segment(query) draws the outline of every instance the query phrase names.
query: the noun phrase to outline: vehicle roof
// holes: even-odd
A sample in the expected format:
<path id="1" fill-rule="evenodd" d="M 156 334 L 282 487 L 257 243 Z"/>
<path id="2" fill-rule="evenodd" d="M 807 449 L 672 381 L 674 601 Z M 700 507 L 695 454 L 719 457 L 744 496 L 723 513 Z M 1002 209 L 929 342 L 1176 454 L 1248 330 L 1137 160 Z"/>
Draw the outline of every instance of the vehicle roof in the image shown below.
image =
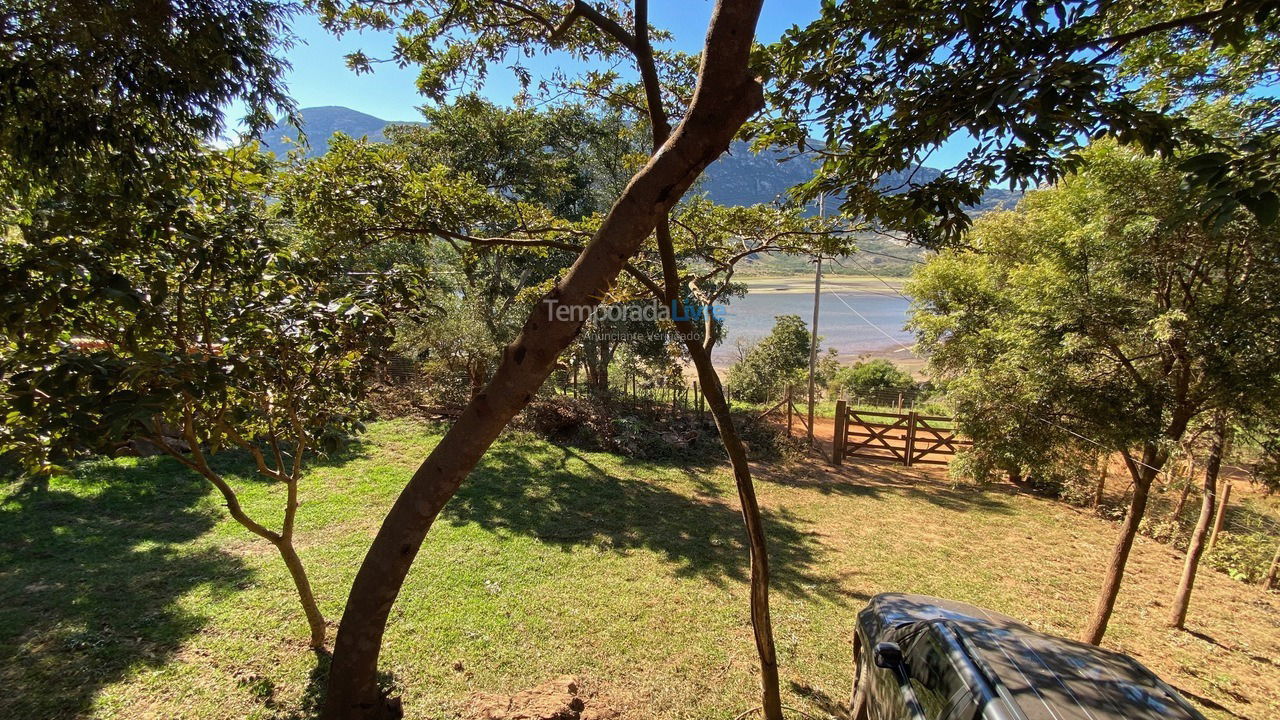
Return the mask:
<path id="1" fill-rule="evenodd" d="M 1010 617 L 971 605 L 927 596 L 896 594 L 874 596 L 870 606 L 886 625 L 902 632 L 921 622 L 940 622 L 953 629 L 974 661 L 1004 699 L 1029 720 L 1095 720 L 1144 719 L 1205 720 L 1180 695 L 1142 665 L 1126 655 L 1091 645 L 1041 633 Z"/>

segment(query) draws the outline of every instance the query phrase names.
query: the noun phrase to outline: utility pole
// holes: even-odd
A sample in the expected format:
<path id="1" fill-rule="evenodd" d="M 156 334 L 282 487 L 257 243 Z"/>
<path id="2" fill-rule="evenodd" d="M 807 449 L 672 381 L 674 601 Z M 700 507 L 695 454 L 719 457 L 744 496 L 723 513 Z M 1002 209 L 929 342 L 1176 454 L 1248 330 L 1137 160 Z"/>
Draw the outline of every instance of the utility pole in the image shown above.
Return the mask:
<path id="1" fill-rule="evenodd" d="M 815 391 L 815 376 L 818 348 L 818 330 L 822 269 L 822 255 L 820 249 L 816 259 L 816 265 L 814 291 L 813 314 L 811 332 L 811 344 L 809 360 L 808 393 L 808 417 L 807 438 L 809 446 L 813 448 L 814 442 Z M 818 201 L 820 218 L 825 218 L 824 194 L 819 194 Z"/>

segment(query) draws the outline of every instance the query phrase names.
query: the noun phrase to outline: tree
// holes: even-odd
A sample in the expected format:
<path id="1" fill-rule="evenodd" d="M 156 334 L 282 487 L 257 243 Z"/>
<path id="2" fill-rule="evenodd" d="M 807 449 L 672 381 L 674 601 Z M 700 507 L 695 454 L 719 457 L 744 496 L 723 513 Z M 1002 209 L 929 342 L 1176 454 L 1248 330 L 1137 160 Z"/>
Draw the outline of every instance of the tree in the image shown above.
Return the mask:
<path id="1" fill-rule="evenodd" d="M 1036 472 L 1062 454 L 1084 449 L 1120 453 L 1134 482 L 1134 493 L 1084 639 L 1097 644 L 1105 631 L 1152 484 L 1194 418 L 1242 396 L 1270 397 L 1278 372 L 1271 350 L 1280 335 L 1280 326 L 1266 309 L 1275 303 L 1280 277 L 1274 264 L 1262 260 L 1277 234 L 1244 217 L 1220 227 L 1203 225 L 1195 196 L 1188 197 L 1177 167 L 1103 142 L 1082 153 L 1082 170 L 1051 189 L 1033 192 L 1012 212 L 990 214 L 976 224 L 970 241 L 978 253 L 946 251 L 919 270 L 908 291 L 919 303 L 913 323 L 937 373 L 949 383 L 961 429 L 975 440 L 970 467 Z"/>
<path id="2" fill-rule="evenodd" d="M 223 108 L 238 101 L 248 109 L 251 130 L 270 124 L 272 110 L 293 111 L 280 79 L 288 66 L 278 55 L 286 43 L 283 30 L 289 8 L 272 0 L 221 0 L 197 3 L 16 0 L 6 4 L 0 24 L 0 215 L 6 227 L 20 233 L 56 271 L 46 276 L 52 284 L 31 297 L 58 296 L 42 308 L 27 301 L 5 308 L 3 332 L 52 339 L 79 332 L 77 308 L 87 302 L 128 303 L 130 295 L 117 268 L 153 236 L 183 222 L 192 178 L 209 159 L 204 147 L 223 130 Z M 0 270 L 0 288 L 35 279 L 14 276 L 7 267 Z"/>
<path id="3" fill-rule="evenodd" d="M 808 365 L 811 340 L 806 323 L 797 315 L 783 315 L 775 318 L 775 323 L 770 334 L 746 350 L 741 359 L 729 369 L 729 380 L 740 398 L 749 402 L 764 402 L 775 397 L 780 389 L 790 386 Z"/>
<path id="4" fill-rule="evenodd" d="M 793 28 L 769 53 L 772 114 L 762 125 L 761 141 L 815 151 L 824 159 L 821 170 L 798 194 L 807 199 L 824 192 L 845 198 L 842 208 L 890 228 L 906 229 L 918 243 L 960 245 L 971 222 L 967 212 L 996 181 L 1020 187 L 1056 180 L 1079 166 L 1081 148 L 1092 138 L 1106 137 L 1165 156 L 1181 148 L 1188 182 L 1205 190 L 1197 194 L 1202 216 L 1225 222 L 1243 206 L 1267 225 L 1280 213 L 1276 148 L 1280 117 L 1267 89 L 1276 81 L 1273 59 L 1280 45 L 1275 3 L 1263 0 L 1224 3 L 1074 0 L 1050 3 L 956 0 L 885 3 L 874 0 L 843 0 L 823 4 L 820 17 L 805 28 Z M 1186 110 L 1209 93 L 1235 100 L 1246 122 L 1223 135 L 1188 122 Z M 925 183 L 913 169 L 956 132 L 973 136 L 976 144 L 954 168 Z M 898 172 L 906 181 L 885 194 L 879 179 Z"/>
<path id="5" fill-rule="evenodd" d="M 287 43 L 284 29 L 290 7 L 272 0 L 219 0 L 215 2 L 188 3 L 123 0 L 119 2 L 16 0 L 5 5 L 0 35 L 0 169 L 5 197 L 55 183 L 68 195 L 107 190 L 120 193 L 115 199 L 145 200 L 145 181 L 168 175 L 168 169 L 201 159 L 202 145 L 223 130 L 223 108 L 235 100 L 245 104 L 252 130 L 271 124 L 271 110 L 294 108 L 280 82 L 289 65 L 277 55 Z M 84 184 L 91 174 L 96 185 Z"/>
<path id="6" fill-rule="evenodd" d="M 51 473 L 81 454 L 142 445 L 157 448 L 215 485 L 235 521 L 276 547 L 291 575 L 310 629 L 310 646 L 323 650 L 327 629 L 293 539 L 305 458 L 337 449 L 340 440 L 360 427 L 360 399 L 392 337 L 388 313 L 402 307 L 408 287 L 394 277 L 357 279 L 289 254 L 283 229 L 268 217 L 264 188 L 270 169 L 252 147 L 209 158 L 210 171 L 193 177 L 186 208 L 175 227 L 140 244 L 103 283 L 108 300 L 75 283 L 79 269 L 54 265 L 42 250 L 16 238 L 0 244 L 0 252 L 13 280 L 0 291 L 5 306 L 51 306 L 64 298 L 61 276 L 77 298 L 70 328 L 53 338 L 10 325 L 4 336 L 0 407 L 7 421 L 0 431 L 0 450 L 21 459 L 33 474 Z M 262 478 L 284 486 L 284 510 L 278 530 L 245 513 L 234 487 L 210 457 L 228 446 L 249 454 Z"/>
<path id="7" fill-rule="evenodd" d="M 353 585 L 335 644 L 325 714 L 331 718 L 384 716 L 390 710 L 377 692 L 377 660 L 387 616 L 431 523 L 505 425 L 529 400 L 553 368 L 558 357 L 580 331 L 584 318 L 574 311 L 566 318 L 535 311 L 509 346 L 488 384 L 472 401 L 402 491 L 379 530 Z M 747 70 L 760 4 L 758 0 L 721 0 L 714 12 L 697 76 L 697 88 L 677 127 L 663 139 L 590 236 L 572 268 L 542 299 L 549 305 L 593 309 L 647 237 L 708 164 L 724 151 L 735 132 L 763 103 L 760 86 Z M 530 52 L 553 43 L 582 57 L 608 57 L 620 47 L 645 47 L 633 38 L 648 38 L 647 4 L 639 0 L 632 19 L 601 11 L 587 3 L 577 1 L 567 16 L 551 2 L 463 4 L 427 1 L 407 12 L 403 6 L 373 2 L 348 6 L 317 2 L 331 27 L 374 26 L 388 28 L 402 20 L 407 41 L 397 46 L 402 60 L 423 65 L 421 87 L 430 94 L 442 94 L 447 81 L 470 71 L 473 78 L 511 51 Z M 753 541 L 753 576 L 759 569 L 761 545 Z M 753 620 L 759 620 L 758 597 L 753 590 Z M 351 60 L 357 66 L 368 63 L 358 55 Z M 622 26 L 632 20 L 632 31 Z"/>

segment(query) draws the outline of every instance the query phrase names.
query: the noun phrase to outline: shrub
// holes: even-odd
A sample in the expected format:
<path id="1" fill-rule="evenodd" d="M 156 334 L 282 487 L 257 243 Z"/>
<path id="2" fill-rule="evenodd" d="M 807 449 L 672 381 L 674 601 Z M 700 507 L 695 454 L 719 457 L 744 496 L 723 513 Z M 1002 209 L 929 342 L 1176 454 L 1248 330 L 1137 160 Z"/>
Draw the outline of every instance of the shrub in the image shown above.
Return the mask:
<path id="1" fill-rule="evenodd" d="M 1212 552 L 1207 555 L 1206 561 L 1210 566 L 1227 574 L 1234 579 L 1249 583 L 1256 583 L 1262 581 L 1268 571 L 1275 551 L 1277 539 L 1261 532 L 1235 533 L 1223 531 L 1218 535 Z"/>
<path id="2" fill-rule="evenodd" d="M 846 395 L 850 396 L 867 395 L 884 390 L 913 387 L 913 378 L 887 359 L 874 359 L 865 361 L 860 361 L 836 371 L 830 381 L 828 387 L 832 396 Z"/>

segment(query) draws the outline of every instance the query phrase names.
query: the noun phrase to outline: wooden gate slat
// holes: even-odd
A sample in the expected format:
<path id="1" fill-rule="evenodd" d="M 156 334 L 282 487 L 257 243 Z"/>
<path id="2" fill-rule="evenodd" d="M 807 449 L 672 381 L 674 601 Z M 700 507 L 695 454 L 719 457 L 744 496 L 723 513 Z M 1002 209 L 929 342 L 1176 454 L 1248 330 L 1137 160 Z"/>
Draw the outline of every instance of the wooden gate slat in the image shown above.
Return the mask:
<path id="1" fill-rule="evenodd" d="M 973 446 L 971 441 L 957 437 L 954 428 L 938 427 L 942 423 L 955 423 L 952 417 L 863 411 L 848 408 L 844 401 L 837 401 L 836 439 L 833 460 L 838 466 L 846 455 L 895 460 L 907 466 L 915 464 L 945 464 L 962 448 Z"/>

